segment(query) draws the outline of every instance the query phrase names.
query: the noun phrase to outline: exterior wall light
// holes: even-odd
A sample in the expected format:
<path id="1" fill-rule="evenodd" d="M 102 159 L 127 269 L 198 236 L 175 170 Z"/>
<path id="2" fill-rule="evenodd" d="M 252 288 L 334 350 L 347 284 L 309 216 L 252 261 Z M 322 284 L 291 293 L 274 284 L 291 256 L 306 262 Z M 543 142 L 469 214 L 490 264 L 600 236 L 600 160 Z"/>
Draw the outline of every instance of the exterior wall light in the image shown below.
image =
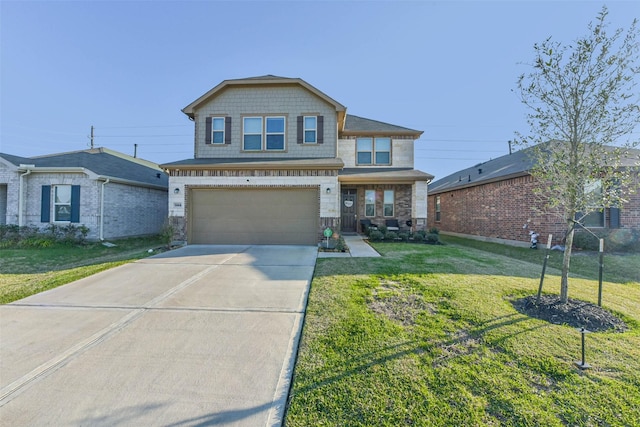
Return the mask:
<path id="1" fill-rule="evenodd" d="M 175 188 L 174 190 L 174 194 L 178 194 L 180 193 L 180 189 L 179 188 Z"/>
<path id="2" fill-rule="evenodd" d="M 329 188 L 326 188 L 326 193 L 329 194 L 331 193 L 331 188 L 327 187 Z"/>

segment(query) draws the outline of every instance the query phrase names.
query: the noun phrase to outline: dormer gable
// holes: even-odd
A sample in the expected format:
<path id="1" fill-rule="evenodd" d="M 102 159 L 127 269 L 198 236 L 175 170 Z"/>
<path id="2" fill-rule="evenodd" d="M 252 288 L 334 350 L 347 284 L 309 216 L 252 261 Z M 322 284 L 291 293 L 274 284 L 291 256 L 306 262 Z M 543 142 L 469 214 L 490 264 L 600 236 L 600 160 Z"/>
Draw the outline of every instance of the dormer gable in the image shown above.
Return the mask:
<path id="1" fill-rule="evenodd" d="M 186 114 L 190 119 L 194 120 L 195 116 L 195 111 L 203 105 L 209 102 L 229 87 L 276 86 L 296 85 L 305 89 L 334 107 L 337 113 L 338 129 L 340 131 L 344 128 L 346 116 L 346 107 L 340 103 L 300 78 L 292 78 L 269 75 L 237 79 L 231 79 L 225 80 L 182 109 L 182 112 Z"/>

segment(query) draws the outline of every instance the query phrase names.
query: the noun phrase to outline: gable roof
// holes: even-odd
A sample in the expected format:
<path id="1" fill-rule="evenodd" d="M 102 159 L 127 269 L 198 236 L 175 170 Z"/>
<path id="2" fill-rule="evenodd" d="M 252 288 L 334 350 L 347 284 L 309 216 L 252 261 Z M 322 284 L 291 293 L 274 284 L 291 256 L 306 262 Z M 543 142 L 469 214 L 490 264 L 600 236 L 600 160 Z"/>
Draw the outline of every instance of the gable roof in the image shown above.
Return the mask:
<path id="1" fill-rule="evenodd" d="M 490 160 L 459 171 L 435 181 L 429 185 L 429 194 L 436 194 L 456 189 L 460 189 L 502 180 L 528 175 L 535 162 L 529 154 L 530 148 L 525 149 Z M 634 149 L 628 149 L 629 156 L 623 157 L 622 166 L 629 167 L 640 165 L 640 150 Z"/>
<path id="2" fill-rule="evenodd" d="M 195 110 L 203 104 L 216 96 L 228 87 L 235 86 L 279 85 L 299 85 L 334 107 L 338 113 L 338 122 L 342 127 L 346 111 L 346 107 L 300 78 L 290 78 L 271 75 L 265 75 L 263 76 L 251 77 L 239 79 L 233 79 L 225 80 L 210 90 L 182 109 L 182 112 L 192 119 L 194 118 Z"/>
<path id="3" fill-rule="evenodd" d="M 408 136 L 418 138 L 424 132 L 387 123 L 348 114 L 347 113 L 344 128 L 341 134 L 346 136 L 353 135 L 388 135 L 392 136 L 396 135 L 401 136 Z"/>
<path id="4" fill-rule="evenodd" d="M 8 154 L 0 153 L 1 158 L 17 167 L 29 165 L 29 169 L 51 172 L 58 170 L 71 169 L 86 170 L 100 177 L 123 181 L 135 184 L 160 188 L 168 189 L 168 175 L 157 165 L 142 159 L 134 158 L 125 154 L 104 148 L 97 148 L 81 151 L 53 154 L 26 158 Z"/>

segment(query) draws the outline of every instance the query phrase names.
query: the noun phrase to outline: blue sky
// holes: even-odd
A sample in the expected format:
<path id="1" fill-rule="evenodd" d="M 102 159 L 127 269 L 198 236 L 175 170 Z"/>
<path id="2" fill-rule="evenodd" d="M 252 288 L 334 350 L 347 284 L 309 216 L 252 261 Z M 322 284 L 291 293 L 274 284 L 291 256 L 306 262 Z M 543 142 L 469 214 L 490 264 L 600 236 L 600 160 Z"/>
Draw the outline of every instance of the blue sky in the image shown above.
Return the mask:
<path id="1" fill-rule="evenodd" d="M 587 22 L 594 20 L 604 3 L 595 1 L 411 1 L 348 1 L 252 2 L 176 1 L 0 1 L 0 151 L 25 157 L 88 148 L 90 127 L 95 125 L 95 144 L 131 154 L 138 143 L 137 156 L 160 163 L 193 158 L 193 125 L 180 110 L 223 80 L 269 74 L 301 78 L 348 107 L 348 113 L 425 131 L 415 148 L 415 167 L 441 178 L 460 169 L 506 154 L 515 131 L 526 131 L 525 109 L 513 91 L 518 75 L 528 70 L 524 63 L 533 59 L 533 44 L 549 37 L 568 43 L 587 32 Z M 616 1 L 607 3 L 611 28 L 628 28 L 634 17 L 640 17 L 640 1 Z"/>

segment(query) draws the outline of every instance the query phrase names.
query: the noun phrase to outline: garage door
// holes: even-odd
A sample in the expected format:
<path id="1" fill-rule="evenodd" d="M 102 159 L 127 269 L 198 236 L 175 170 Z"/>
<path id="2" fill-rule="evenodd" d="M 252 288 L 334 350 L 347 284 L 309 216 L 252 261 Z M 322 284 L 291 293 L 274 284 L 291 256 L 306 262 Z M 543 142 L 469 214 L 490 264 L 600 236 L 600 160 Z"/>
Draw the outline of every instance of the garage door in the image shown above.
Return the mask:
<path id="1" fill-rule="evenodd" d="M 317 237 L 319 210 L 318 189 L 192 189 L 190 193 L 189 224 L 189 244 L 282 244 L 313 245 L 317 244 Z"/>

